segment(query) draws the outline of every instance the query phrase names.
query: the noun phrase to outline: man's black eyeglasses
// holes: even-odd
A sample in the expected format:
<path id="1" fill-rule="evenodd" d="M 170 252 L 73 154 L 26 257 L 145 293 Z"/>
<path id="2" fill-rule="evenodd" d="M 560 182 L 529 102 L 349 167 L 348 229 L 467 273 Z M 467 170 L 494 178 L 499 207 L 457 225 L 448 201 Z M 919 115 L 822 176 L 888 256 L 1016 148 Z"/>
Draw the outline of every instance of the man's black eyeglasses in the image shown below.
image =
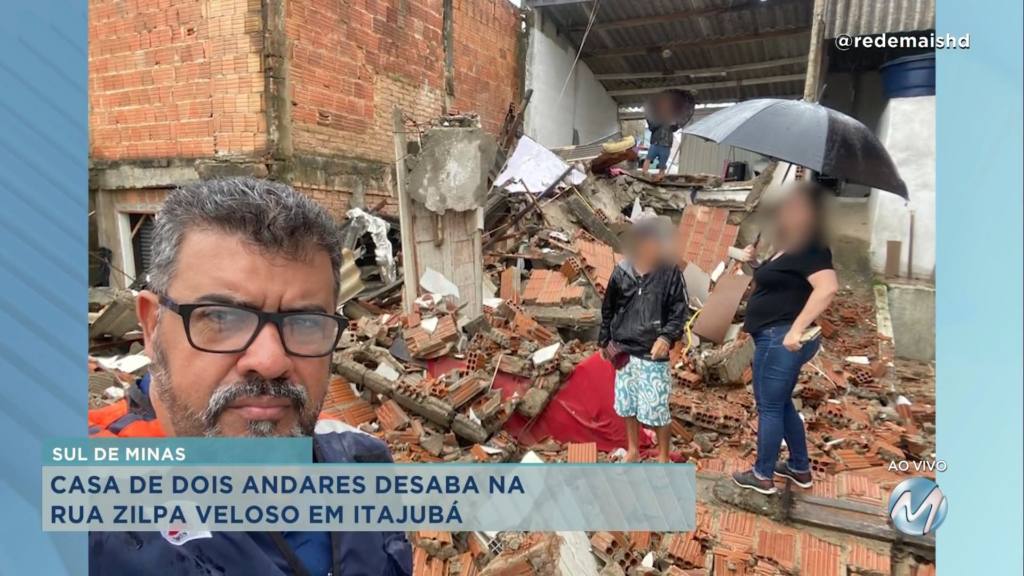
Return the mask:
<path id="1" fill-rule="evenodd" d="M 235 305 L 207 303 L 189 304 L 180 304 L 160 295 L 159 300 L 161 305 L 181 316 L 188 341 L 193 348 L 207 353 L 240 353 L 249 347 L 263 328 L 269 323 L 276 326 L 280 335 L 282 346 L 289 355 L 308 358 L 323 357 L 332 354 L 349 321 L 344 317 L 320 312 L 265 312 Z"/>

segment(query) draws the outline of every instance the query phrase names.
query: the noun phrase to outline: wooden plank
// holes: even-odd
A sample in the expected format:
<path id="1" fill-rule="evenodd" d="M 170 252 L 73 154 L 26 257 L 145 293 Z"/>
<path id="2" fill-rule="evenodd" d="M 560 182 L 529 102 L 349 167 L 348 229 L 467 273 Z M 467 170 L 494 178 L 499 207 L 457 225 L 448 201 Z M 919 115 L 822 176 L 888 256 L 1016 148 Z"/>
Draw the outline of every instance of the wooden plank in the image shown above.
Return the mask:
<path id="1" fill-rule="evenodd" d="M 894 529 L 890 519 L 882 513 L 882 509 L 865 506 L 859 506 L 854 503 L 828 499 L 814 499 L 802 496 L 794 496 L 788 519 L 793 522 L 841 532 L 888 543 L 895 543 L 927 551 L 935 551 L 935 538 L 934 534 L 922 538 L 905 535 Z"/>
<path id="2" fill-rule="evenodd" d="M 887 278 L 895 278 L 899 277 L 902 252 L 902 242 L 889 240 L 887 243 L 887 253 L 884 273 Z"/>
<path id="3" fill-rule="evenodd" d="M 819 89 L 821 69 L 824 47 L 824 33 L 825 25 L 824 18 L 827 0 L 815 0 L 813 7 L 811 37 L 809 49 L 809 56 L 805 80 L 804 101 L 809 102 L 817 102 L 819 97 Z"/>
<path id="4" fill-rule="evenodd" d="M 484 280 L 484 264 L 482 244 L 483 244 L 484 220 L 484 208 L 480 206 L 473 214 L 474 227 L 473 234 L 473 258 L 474 288 L 473 301 L 471 305 L 467 310 L 469 319 L 475 318 L 483 313 L 483 306 L 484 292 L 483 288 Z"/>
<path id="5" fill-rule="evenodd" d="M 403 296 L 403 308 L 406 314 L 412 313 L 415 301 L 418 295 L 417 288 L 419 278 L 416 274 L 416 254 L 413 234 L 412 203 L 406 188 L 405 159 L 407 152 L 407 144 L 402 111 L 397 107 L 393 107 L 393 123 L 396 170 L 396 185 L 399 203 L 399 220 L 400 226 L 404 283 Z"/>

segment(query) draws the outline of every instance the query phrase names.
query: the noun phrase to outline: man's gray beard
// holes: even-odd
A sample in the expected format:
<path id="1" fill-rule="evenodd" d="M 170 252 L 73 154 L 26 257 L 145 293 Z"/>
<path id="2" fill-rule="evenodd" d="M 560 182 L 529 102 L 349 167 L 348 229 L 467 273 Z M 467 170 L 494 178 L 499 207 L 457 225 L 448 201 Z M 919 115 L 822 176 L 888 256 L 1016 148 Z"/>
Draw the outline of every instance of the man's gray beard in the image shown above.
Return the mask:
<path id="1" fill-rule="evenodd" d="M 296 425 L 280 434 L 277 429 L 277 423 L 270 421 L 248 421 L 245 437 L 309 437 L 313 435 L 322 403 L 311 404 L 306 387 L 284 379 L 268 380 L 255 376 L 218 388 L 212 396 L 205 410 L 200 414 L 184 403 L 175 392 L 164 351 L 158 340 L 153 339 L 153 356 L 150 364 L 151 386 L 157 393 L 167 412 L 167 417 L 177 437 L 219 437 L 224 436 L 218 425 L 219 419 L 229 405 L 241 399 L 261 396 L 290 399 L 298 417 Z"/>

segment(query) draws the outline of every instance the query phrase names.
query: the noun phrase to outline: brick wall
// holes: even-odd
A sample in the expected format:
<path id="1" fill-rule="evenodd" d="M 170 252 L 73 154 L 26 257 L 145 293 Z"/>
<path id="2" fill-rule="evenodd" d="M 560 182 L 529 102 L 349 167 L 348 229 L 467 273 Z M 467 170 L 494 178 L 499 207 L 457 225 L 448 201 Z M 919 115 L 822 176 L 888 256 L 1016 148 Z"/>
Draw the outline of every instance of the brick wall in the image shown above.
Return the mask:
<path id="1" fill-rule="evenodd" d="M 454 73 L 455 109 L 480 113 L 484 129 L 495 136 L 501 129 L 510 101 L 519 101 L 520 71 L 518 63 L 519 34 L 521 28 L 519 10 L 507 0 L 453 0 Z"/>
<path id="2" fill-rule="evenodd" d="M 354 190 L 346 187 L 328 186 L 299 182 L 294 185 L 296 189 L 325 207 L 334 218 L 340 220 L 344 219 L 347 212 L 352 207 L 352 201 Z M 372 189 L 367 191 L 364 187 L 365 197 L 364 209 L 368 210 L 374 207 L 381 201 L 387 201 L 383 210 L 384 214 L 397 215 L 397 199 L 391 197 L 387 190 L 381 189 Z"/>
<path id="3" fill-rule="evenodd" d="M 397 104 L 408 115 L 424 122 L 443 111 L 446 101 L 444 81 L 443 0 L 411 2 L 404 0 L 367 0 L 363 2 L 337 3 L 320 0 L 289 0 L 285 27 L 291 44 L 290 81 L 292 102 L 292 140 L 295 153 L 351 157 L 390 162 L 394 157 L 391 110 Z M 480 113 L 486 130 L 494 134 L 500 130 L 509 102 L 518 98 L 519 78 L 517 52 L 520 21 L 518 10 L 507 0 L 453 0 L 454 75 L 455 109 Z"/>
<path id="4" fill-rule="evenodd" d="M 251 155 L 265 148 L 266 121 L 262 109 L 263 76 L 261 70 L 261 2 L 249 0 L 89 0 L 90 155 L 95 159 L 108 160 L 210 157 L 220 155 Z"/>
<path id="5" fill-rule="evenodd" d="M 443 81 L 442 0 L 370 0 L 355 2 L 329 2 L 325 0 L 289 0 L 286 13 L 286 31 L 291 45 L 290 84 L 292 103 L 292 141 L 295 154 L 306 153 L 321 156 L 343 156 L 390 162 L 394 159 L 392 108 L 397 103 L 407 114 L 424 119 L 439 115 L 444 105 Z"/>
<path id="6" fill-rule="evenodd" d="M 351 158 L 391 164 L 394 160 L 392 108 L 398 105 L 406 115 L 423 122 L 440 115 L 446 104 L 443 31 L 443 0 L 411 2 L 404 0 L 371 0 L 344 3 L 321 0 L 288 0 L 285 28 L 290 45 L 289 84 L 291 103 L 291 138 L 294 155 Z M 498 134 L 510 101 L 518 99 L 519 69 L 517 62 L 519 11 L 507 0 L 453 0 L 454 109 L 480 113 L 486 131 Z M 299 178 L 293 185 L 328 208 L 337 217 L 341 218 L 350 207 L 354 185 L 331 185 Z M 363 178 L 361 183 L 367 209 L 386 199 L 385 212 L 396 213 L 397 205 L 384 181 Z"/>
<path id="7" fill-rule="evenodd" d="M 261 57 L 263 38 L 260 0 L 90 0 L 90 155 L 94 160 L 133 160 L 161 158 L 261 157 L 267 150 L 267 118 Z M 382 174 L 394 160 L 392 108 L 396 105 L 417 121 L 428 121 L 445 109 L 444 0 L 355 0 L 347 3 L 324 0 L 286 0 L 284 29 L 289 48 L 288 77 L 292 158 L 351 160 L 380 167 L 376 174 L 350 173 L 336 166 L 320 174 L 297 170 L 289 183 L 320 202 L 339 218 L 349 209 L 356 187 L 361 188 L 368 208 L 387 198 L 389 213 L 397 208 Z M 518 10 L 507 0 L 452 0 L 454 109 L 480 113 L 486 131 L 497 134 L 510 101 L 519 99 Z"/>

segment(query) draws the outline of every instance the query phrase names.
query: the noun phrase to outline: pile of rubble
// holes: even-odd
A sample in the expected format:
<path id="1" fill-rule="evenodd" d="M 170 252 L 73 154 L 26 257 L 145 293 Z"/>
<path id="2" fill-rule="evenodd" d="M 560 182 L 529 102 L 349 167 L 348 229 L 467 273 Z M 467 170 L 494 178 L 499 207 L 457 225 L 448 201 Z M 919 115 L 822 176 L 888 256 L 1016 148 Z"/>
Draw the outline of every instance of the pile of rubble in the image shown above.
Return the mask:
<path id="1" fill-rule="evenodd" d="M 892 573 L 892 561 L 884 550 L 853 540 L 839 544 L 740 512 L 726 511 L 716 520 L 705 507 L 698 510 L 698 526 L 695 532 L 663 534 L 645 531 L 626 532 L 546 533 L 415 532 L 410 535 L 414 545 L 413 574 L 433 576 L 497 576 L 520 575 L 555 576 L 720 576 L 771 576 L 805 574 L 817 576 L 864 575 L 886 575 Z M 935 576 L 934 563 L 910 561 L 903 573 L 912 576 Z"/>
<path id="2" fill-rule="evenodd" d="M 340 311 L 351 320 L 334 355 L 333 374 L 322 413 L 387 441 L 397 462 L 519 462 L 529 453 L 545 462 L 613 462 L 622 447 L 602 452 L 594 442 L 565 441 L 557 429 L 527 444 L 508 424 L 513 418 L 530 423 L 539 420 L 579 366 L 595 355 L 601 300 L 622 249 L 620 236 L 638 216 L 653 212 L 677 223 L 676 244 L 695 317 L 670 356 L 676 384 L 670 399 L 674 450 L 679 459 L 697 463 L 702 479 L 751 468 L 756 445 L 757 415 L 751 390 L 753 342 L 740 331 L 752 273 L 735 259 L 737 249 L 757 235 L 748 218 L 773 169 L 749 183 L 733 184 L 734 198 L 702 200 L 701 191 L 721 190 L 721 178 L 702 176 L 671 177 L 656 184 L 642 175 L 612 169 L 608 177 L 562 163 L 551 178 L 527 185 L 522 177 L 505 175 L 486 201 L 487 232 L 483 238 L 483 313 L 470 317 L 454 291 L 436 290 L 451 283 L 429 268 L 420 279 L 414 305 L 403 308 L 398 289 L 406 284 L 388 222 L 374 210 L 350 214 L 347 267 L 373 286 L 353 280 Z M 871 295 L 844 290 L 821 320 L 822 352 L 804 367 L 793 399 L 807 427 L 816 482 L 812 495 L 881 505 L 883 492 L 901 479 L 888 468 L 891 461 L 934 459 L 935 410 L 933 376 L 925 366 L 914 372 L 894 365 L 891 342 L 878 332 Z M 751 533 L 743 545 L 728 545 L 728 519 L 701 505 L 695 533 L 502 534 L 415 532 L 416 575 L 597 574 L 662 575 L 713 574 L 792 574 L 797 561 L 777 558 Z M 131 292 L 90 294 L 90 335 L 95 356 L 121 342 L 123 356 L 90 358 L 90 402 L 94 406 L 122 398 L 124 387 L 145 372 L 148 362 L 138 348 L 138 329 Z M 558 553 L 561 546 L 580 547 L 586 555 Z M 498 383 L 514 379 L 513 389 Z M 583 569 L 563 564 L 582 561 Z"/>

